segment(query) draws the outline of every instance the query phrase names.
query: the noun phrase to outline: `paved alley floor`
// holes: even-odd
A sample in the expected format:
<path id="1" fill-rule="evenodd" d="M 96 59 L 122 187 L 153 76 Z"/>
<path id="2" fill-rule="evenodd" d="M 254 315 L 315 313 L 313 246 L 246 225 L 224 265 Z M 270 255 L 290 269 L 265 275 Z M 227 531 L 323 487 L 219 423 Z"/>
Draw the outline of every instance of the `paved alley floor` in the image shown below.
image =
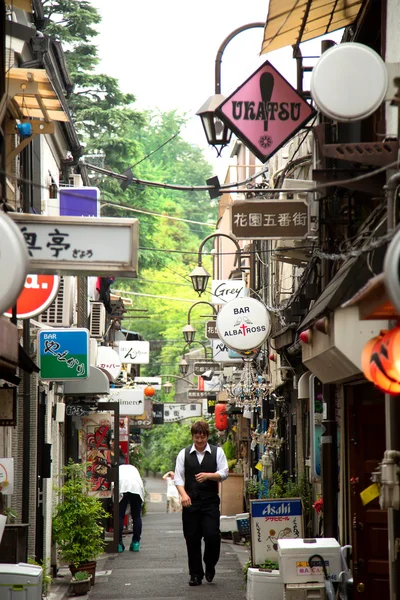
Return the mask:
<path id="1" fill-rule="evenodd" d="M 195 599 L 205 597 L 209 600 L 227 598 L 231 600 L 244 600 L 246 595 L 246 587 L 243 579 L 242 566 L 249 558 L 248 547 L 234 544 L 230 541 L 223 540 L 221 546 L 221 554 L 213 583 L 209 584 L 204 580 L 202 586 L 190 587 L 185 542 L 182 531 L 181 513 L 166 514 L 166 483 L 158 478 L 147 478 L 146 482 L 147 500 L 147 512 L 143 519 L 143 528 L 140 552 L 129 552 L 131 535 L 124 536 L 125 549 L 124 553 L 103 555 L 98 562 L 95 584 L 87 597 L 91 600 L 165 600 L 173 598 L 177 600 Z"/>

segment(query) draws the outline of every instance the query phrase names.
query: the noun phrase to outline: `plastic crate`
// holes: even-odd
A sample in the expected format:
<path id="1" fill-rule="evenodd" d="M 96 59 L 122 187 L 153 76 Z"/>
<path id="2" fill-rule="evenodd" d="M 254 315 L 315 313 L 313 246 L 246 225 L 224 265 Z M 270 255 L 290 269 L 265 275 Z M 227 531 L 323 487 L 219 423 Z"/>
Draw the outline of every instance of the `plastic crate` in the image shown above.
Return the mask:
<path id="1" fill-rule="evenodd" d="M 239 514 L 236 514 L 236 517 L 237 529 L 240 535 L 245 536 L 251 535 L 250 534 L 250 520 L 249 513 L 243 513 Z"/>

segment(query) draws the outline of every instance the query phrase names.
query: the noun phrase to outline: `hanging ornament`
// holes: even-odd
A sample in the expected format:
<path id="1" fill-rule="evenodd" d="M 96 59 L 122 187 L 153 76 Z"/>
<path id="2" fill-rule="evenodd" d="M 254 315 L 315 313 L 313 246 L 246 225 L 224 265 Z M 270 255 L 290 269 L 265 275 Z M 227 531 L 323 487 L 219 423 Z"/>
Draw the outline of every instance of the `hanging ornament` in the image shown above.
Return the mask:
<path id="1" fill-rule="evenodd" d="M 146 397 L 150 397 L 154 396 L 155 392 L 155 390 L 152 386 L 148 385 L 144 388 L 144 394 Z"/>

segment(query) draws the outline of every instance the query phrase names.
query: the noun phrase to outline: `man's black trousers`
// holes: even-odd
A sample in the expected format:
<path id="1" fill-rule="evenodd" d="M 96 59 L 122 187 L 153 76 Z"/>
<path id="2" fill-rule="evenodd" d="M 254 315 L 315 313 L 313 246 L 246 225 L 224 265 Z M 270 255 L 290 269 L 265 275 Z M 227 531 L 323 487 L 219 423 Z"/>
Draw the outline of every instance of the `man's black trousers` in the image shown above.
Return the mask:
<path id="1" fill-rule="evenodd" d="M 219 560 L 221 539 L 219 527 L 220 523 L 219 496 L 215 499 L 206 501 L 192 500 L 192 506 L 183 508 L 182 513 L 183 531 L 187 547 L 189 572 L 191 577 L 195 576 L 202 579 L 204 574 L 201 551 L 201 542 L 203 537 L 205 542 L 204 557 L 204 562 L 206 570 L 213 569 Z"/>

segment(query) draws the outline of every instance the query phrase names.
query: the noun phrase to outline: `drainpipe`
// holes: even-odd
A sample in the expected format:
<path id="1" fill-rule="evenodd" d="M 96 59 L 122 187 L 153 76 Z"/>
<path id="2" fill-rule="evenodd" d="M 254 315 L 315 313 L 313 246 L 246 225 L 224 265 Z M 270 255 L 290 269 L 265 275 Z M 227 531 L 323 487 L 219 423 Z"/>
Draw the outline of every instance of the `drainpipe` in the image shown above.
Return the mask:
<path id="1" fill-rule="evenodd" d="M 321 460 L 322 482 L 322 488 L 324 507 L 324 537 L 338 539 L 338 463 L 337 440 L 337 427 L 335 415 L 335 404 L 334 387 L 330 384 L 323 384 L 323 400 L 324 404 L 322 425 L 323 429 L 323 434 L 321 437 Z"/>
<path id="2" fill-rule="evenodd" d="M 30 374 L 24 370 L 22 379 L 23 383 L 23 457 L 22 484 L 22 508 L 21 515 L 22 523 L 29 523 L 30 489 L 30 464 L 31 458 L 30 454 L 31 432 L 31 395 Z M 23 213 L 30 213 L 31 198 L 32 190 L 30 182 L 32 180 L 31 173 L 31 145 L 23 150 L 23 156 L 24 178 L 26 183 L 23 184 Z M 28 355 L 30 355 L 30 319 L 23 319 L 23 348 Z"/>
<path id="3" fill-rule="evenodd" d="M 392 508 L 387 508 L 388 524 L 388 547 L 389 569 L 390 600 L 395 600 L 398 596 L 400 589 L 400 511 Z M 385 394 L 385 420 L 386 442 L 386 450 L 400 450 L 400 434 L 399 430 L 400 416 L 400 406 L 399 397 Z M 387 203 L 387 232 L 391 231 L 395 228 L 397 219 L 396 217 L 398 210 L 396 199 L 398 187 L 400 186 L 400 171 L 390 177 L 385 187 Z"/>

